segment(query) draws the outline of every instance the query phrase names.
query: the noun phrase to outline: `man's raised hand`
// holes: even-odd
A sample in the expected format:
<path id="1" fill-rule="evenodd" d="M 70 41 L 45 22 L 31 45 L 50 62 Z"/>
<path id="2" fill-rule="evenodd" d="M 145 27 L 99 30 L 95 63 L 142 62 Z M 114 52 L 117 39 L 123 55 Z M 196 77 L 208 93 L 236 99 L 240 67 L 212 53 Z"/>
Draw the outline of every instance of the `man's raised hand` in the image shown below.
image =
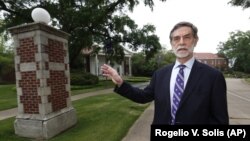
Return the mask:
<path id="1" fill-rule="evenodd" d="M 116 70 L 110 66 L 106 64 L 103 64 L 101 67 L 102 75 L 106 77 L 110 77 L 108 78 L 112 79 L 113 82 L 119 86 L 123 83 L 123 80 Z"/>

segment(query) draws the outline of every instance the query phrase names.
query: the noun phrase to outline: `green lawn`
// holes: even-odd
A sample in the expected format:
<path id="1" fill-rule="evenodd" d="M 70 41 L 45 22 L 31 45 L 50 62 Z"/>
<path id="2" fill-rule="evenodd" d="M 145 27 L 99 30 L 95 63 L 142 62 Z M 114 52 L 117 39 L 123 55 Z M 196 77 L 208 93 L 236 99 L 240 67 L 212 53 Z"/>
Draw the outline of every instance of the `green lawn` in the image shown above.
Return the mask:
<path id="1" fill-rule="evenodd" d="M 250 78 L 247 78 L 245 79 L 248 84 L 250 84 Z"/>
<path id="2" fill-rule="evenodd" d="M 14 84 L 10 85 L 0 85 L 0 111 L 3 110 L 4 110 L 17 107 L 17 101 L 16 88 Z M 109 88 L 115 87 L 114 86 L 114 84 L 110 81 L 100 81 L 98 84 L 94 85 L 76 86 L 71 86 L 71 95 L 74 95 L 81 94 L 93 91 L 98 90 Z"/>
<path id="3" fill-rule="evenodd" d="M 3 110 L 4 110 L 17 107 L 17 98 L 15 85 L 14 84 L 12 85 L 0 85 L 0 111 Z M 104 89 L 109 88 L 113 88 L 114 86 L 113 82 L 110 80 L 101 79 L 98 84 L 94 85 L 75 86 L 71 86 L 71 95 L 83 94 L 89 92 Z M 123 79 L 131 83 L 138 83 L 147 81 L 151 78 L 145 77 L 127 77 Z"/>
<path id="4" fill-rule="evenodd" d="M 15 86 L 14 84 L 12 85 L 0 85 L 0 110 L 4 110 L 6 109 L 13 108 L 17 107 L 17 99 Z"/>
<path id="5" fill-rule="evenodd" d="M 99 81 L 99 83 L 94 85 L 90 85 L 78 86 L 71 86 L 71 95 L 74 95 L 81 94 L 93 91 L 100 90 L 108 88 L 113 88 L 114 86 L 113 82 L 109 80 L 108 81 L 104 80 L 103 81 Z"/>
<path id="6" fill-rule="evenodd" d="M 73 105 L 77 112 L 77 116 L 78 120 L 77 124 L 72 128 L 53 138 L 48 141 L 120 141 L 126 134 L 131 126 L 139 116 L 149 104 L 138 104 L 131 101 L 116 94 L 107 94 L 109 95 L 104 95 L 92 97 L 87 98 L 79 100 L 73 102 Z M 26 138 L 22 138 L 15 135 L 13 126 L 14 118 L 4 120 L 0 121 L 1 126 L 0 127 L 0 134 L 1 140 L 6 141 L 26 141 L 31 140 Z"/>

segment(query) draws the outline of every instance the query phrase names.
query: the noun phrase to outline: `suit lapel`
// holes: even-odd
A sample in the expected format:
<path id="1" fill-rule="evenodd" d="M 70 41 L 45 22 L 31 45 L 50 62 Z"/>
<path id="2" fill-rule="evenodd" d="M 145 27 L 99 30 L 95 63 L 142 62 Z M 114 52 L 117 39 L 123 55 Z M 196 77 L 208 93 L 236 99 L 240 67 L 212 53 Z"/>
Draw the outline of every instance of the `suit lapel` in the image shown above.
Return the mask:
<path id="1" fill-rule="evenodd" d="M 157 100 L 158 98 L 160 102 L 161 100 L 160 104 L 164 110 L 164 112 L 162 113 L 165 117 L 167 119 L 165 120 L 170 119 L 171 115 L 171 110 L 170 93 L 170 80 L 173 66 L 175 65 L 173 64 L 170 65 L 165 67 L 163 71 L 160 71 L 161 74 L 157 75 L 160 77 L 157 77 L 157 83 L 155 88 L 160 92 L 158 95 Z"/>
<path id="2" fill-rule="evenodd" d="M 168 107 L 167 111 L 169 111 L 169 116 L 170 114 L 171 109 L 170 94 L 170 85 L 171 75 L 174 64 L 172 64 L 168 69 L 166 73 L 166 77 L 163 79 L 166 79 L 162 82 L 166 82 L 166 84 L 164 88 L 164 91 L 163 91 L 166 95 L 167 105 L 168 103 L 167 109 Z"/>
<path id="3" fill-rule="evenodd" d="M 199 62 L 195 60 L 195 62 L 194 63 L 188 79 L 184 92 L 184 93 L 182 97 L 180 102 L 179 109 L 180 109 L 182 105 L 188 97 L 189 96 L 193 93 L 192 92 L 193 88 L 197 86 L 197 83 L 200 81 L 198 81 L 202 75 L 202 72 L 200 71 L 201 67 Z"/>

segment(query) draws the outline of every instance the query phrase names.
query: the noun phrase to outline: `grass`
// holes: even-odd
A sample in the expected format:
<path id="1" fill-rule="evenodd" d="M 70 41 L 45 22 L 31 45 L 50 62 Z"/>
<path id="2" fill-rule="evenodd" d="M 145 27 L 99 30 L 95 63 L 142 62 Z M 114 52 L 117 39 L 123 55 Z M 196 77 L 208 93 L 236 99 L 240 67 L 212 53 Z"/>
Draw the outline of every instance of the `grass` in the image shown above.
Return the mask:
<path id="1" fill-rule="evenodd" d="M 0 85 L 0 111 L 3 110 L 4 110 L 17 107 L 17 98 L 15 85 L 14 84 L 12 85 Z M 85 93 L 108 88 L 113 88 L 114 86 L 113 82 L 111 80 L 107 80 L 103 78 L 101 79 L 100 79 L 99 83 L 94 85 L 73 86 L 71 86 L 71 95 L 83 94 Z M 136 83 L 145 82 L 149 80 L 151 78 L 145 77 L 125 77 L 124 80 L 129 82 L 132 83 Z"/>
<path id="2" fill-rule="evenodd" d="M 113 88 L 114 86 L 113 82 L 109 80 L 105 81 L 107 80 L 101 80 L 103 81 L 99 81 L 99 83 L 94 85 L 89 85 L 77 86 L 75 85 L 71 86 L 71 95 L 74 95 L 81 94 L 94 91 L 99 90 L 110 88 Z"/>
<path id="3" fill-rule="evenodd" d="M 250 78 L 246 78 L 245 80 L 249 85 L 250 83 Z"/>
<path id="4" fill-rule="evenodd" d="M 107 80 L 103 77 L 101 77 L 99 83 L 94 85 L 77 86 L 71 86 L 71 95 L 74 95 L 81 94 L 93 91 L 98 90 L 109 88 L 113 88 L 114 86 L 113 82 L 111 80 Z M 128 82 L 132 84 L 138 83 L 145 82 L 149 81 L 151 79 L 148 77 L 124 77 L 123 79 Z"/>
<path id="5" fill-rule="evenodd" d="M 3 110 L 17 107 L 17 98 L 16 91 L 14 83 L 13 85 L 0 85 L 0 110 Z"/>
<path id="6" fill-rule="evenodd" d="M 151 78 L 147 77 L 127 77 L 125 78 L 124 79 L 124 80 L 129 82 L 132 83 L 145 82 L 149 81 Z"/>
<path id="7" fill-rule="evenodd" d="M 10 85 L 0 85 L 0 111 L 3 110 L 4 110 L 17 107 L 17 101 L 16 88 L 14 84 Z M 76 86 L 71 86 L 71 95 L 74 95 L 81 94 L 89 92 L 103 89 L 110 88 L 114 87 L 114 84 L 110 81 L 100 81 L 98 84 L 94 85 Z"/>
<path id="8" fill-rule="evenodd" d="M 119 141 L 125 136 L 129 129 L 135 121 L 149 104 L 138 104 L 131 101 L 116 94 L 109 94 L 100 96 L 90 97 L 79 100 L 73 102 L 73 105 L 77 112 L 78 121 L 76 125 L 68 130 L 60 134 L 49 140 L 50 141 L 111 141 Z M 0 127 L 0 134 L 1 140 L 8 141 L 27 141 L 31 139 L 19 137 L 15 135 L 13 126 L 14 118 L 10 118 L 5 120 L 0 121 L 1 126 Z"/>

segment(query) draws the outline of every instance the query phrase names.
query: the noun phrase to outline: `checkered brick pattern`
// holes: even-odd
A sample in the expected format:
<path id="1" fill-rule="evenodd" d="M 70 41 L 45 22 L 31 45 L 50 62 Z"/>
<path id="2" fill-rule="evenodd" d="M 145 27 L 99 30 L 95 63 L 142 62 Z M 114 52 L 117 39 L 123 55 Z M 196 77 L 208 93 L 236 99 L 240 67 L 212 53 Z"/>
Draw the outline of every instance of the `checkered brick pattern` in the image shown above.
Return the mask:
<path id="1" fill-rule="evenodd" d="M 15 48 L 15 58 L 16 78 L 19 109 L 18 108 L 19 113 L 24 114 L 40 114 L 45 115 L 62 109 L 71 106 L 70 97 L 70 86 L 68 52 L 68 48 L 67 39 L 59 37 L 45 31 L 35 31 L 23 32 L 14 35 Z"/>

